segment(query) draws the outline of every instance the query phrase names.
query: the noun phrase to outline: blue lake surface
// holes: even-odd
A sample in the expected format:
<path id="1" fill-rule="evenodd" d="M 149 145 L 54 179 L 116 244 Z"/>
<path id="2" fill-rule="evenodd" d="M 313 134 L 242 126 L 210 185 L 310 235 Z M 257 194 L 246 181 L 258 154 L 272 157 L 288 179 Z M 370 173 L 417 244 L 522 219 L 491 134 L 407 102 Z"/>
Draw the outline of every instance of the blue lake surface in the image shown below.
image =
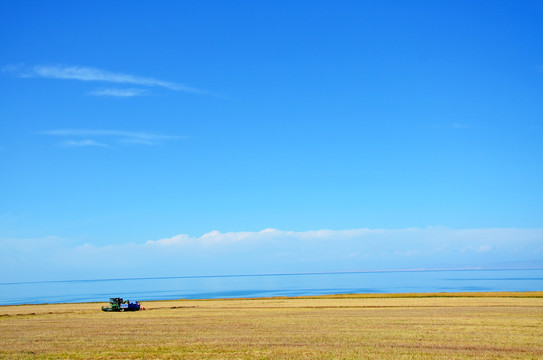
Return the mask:
<path id="1" fill-rule="evenodd" d="M 347 293 L 395 293 L 418 292 L 507 291 L 543 291 L 543 269 L 535 270 L 453 270 L 419 271 L 349 272 L 329 273 L 281 274 L 210 276 L 190 276 L 130 279 L 109 279 L 7 283 L 0 283 L 0 305 L 106 301 L 111 297 L 121 297 L 140 301 L 174 299 L 199 299 L 286 296 L 317 295 Z"/>

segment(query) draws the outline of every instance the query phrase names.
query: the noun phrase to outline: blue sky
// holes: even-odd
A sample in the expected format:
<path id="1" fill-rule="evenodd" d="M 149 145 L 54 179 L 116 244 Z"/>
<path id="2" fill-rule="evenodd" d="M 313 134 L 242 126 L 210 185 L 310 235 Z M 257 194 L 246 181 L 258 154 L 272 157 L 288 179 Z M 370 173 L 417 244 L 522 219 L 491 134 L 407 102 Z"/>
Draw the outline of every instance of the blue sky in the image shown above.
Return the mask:
<path id="1" fill-rule="evenodd" d="M 138 2 L 4 1 L 0 4 L 0 188 L 0 241 L 4 275 L 24 264 L 35 266 L 43 279 L 100 276 L 115 247 L 123 249 L 124 269 L 137 268 L 153 275 L 281 271 L 332 271 L 389 268 L 492 266 L 508 263 L 539 265 L 543 263 L 543 45 L 543 4 L 538 1 L 414 1 L 266 2 L 248 1 Z M 375 248 L 365 231 L 385 231 L 389 245 Z M 206 233 L 219 240 L 247 234 L 242 242 L 205 242 Z M 179 237 L 193 240 L 169 242 L 176 251 L 149 251 Z M 189 262 L 187 256 L 196 252 L 206 255 L 197 262 Z M 35 279 L 36 271 L 19 273 L 18 279 Z M 320 243 L 315 247 L 300 241 L 310 236 Z M 175 266 L 174 252 L 188 265 Z M 61 258 L 90 259 L 66 264 Z M 225 261 L 216 248 L 217 244 L 230 258 Z"/>

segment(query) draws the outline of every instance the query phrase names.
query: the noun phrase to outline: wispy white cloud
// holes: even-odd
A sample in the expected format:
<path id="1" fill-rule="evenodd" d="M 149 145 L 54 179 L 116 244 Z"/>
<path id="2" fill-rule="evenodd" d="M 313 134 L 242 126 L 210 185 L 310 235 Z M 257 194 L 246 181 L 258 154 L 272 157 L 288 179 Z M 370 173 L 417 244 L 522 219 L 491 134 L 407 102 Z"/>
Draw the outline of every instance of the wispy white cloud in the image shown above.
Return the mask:
<path id="1" fill-rule="evenodd" d="M 139 132 L 118 130 L 100 129 L 58 129 L 54 130 L 41 131 L 40 134 L 48 135 L 71 136 L 117 136 L 130 138 L 153 139 L 174 139 L 179 138 L 179 136 L 165 135 L 146 132 Z"/>
<path id="2" fill-rule="evenodd" d="M 109 82 L 116 83 L 133 84 L 152 87 L 161 87 L 176 91 L 181 91 L 199 94 L 206 94 L 207 92 L 203 90 L 177 83 L 155 79 L 150 77 L 144 77 L 127 74 L 112 72 L 91 67 L 73 66 L 34 66 L 28 71 L 22 74 L 22 76 L 31 77 L 36 76 L 48 78 L 86 81 Z"/>
<path id="3" fill-rule="evenodd" d="M 125 145 L 156 145 L 169 140 L 174 140 L 183 138 L 179 136 L 158 134 L 146 132 L 140 132 L 116 130 L 98 129 L 57 129 L 38 132 L 38 134 L 43 135 L 61 137 L 69 137 L 73 139 L 64 140 L 61 144 L 65 146 L 77 147 L 86 146 L 94 146 L 111 147 L 110 143 L 115 143 Z M 103 139 L 100 141 L 89 139 L 91 137 Z M 74 139 L 83 137 L 86 139 Z"/>
<path id="4" fill-rule="evenodd" d="M 221 97 L 207 90 L 197 88 L 174 82 L 161 80 L 150 77 L 140 76 L 110 71 L 91 67 L 81 66 L 68 66 L 38 65 L 30 67 L 25 67 L 21 65 L 7 65 L 2 68 L 2 72 L 6 72 L 15 73 L 18 77 L 28 78 L 39 77 L 52 79 L 75 80 L 89 82 L 100 82 L 137 85 L 148 87 L 158 87 L 171 90 L 203 95 L 208 95 L 216 97 Z M 89 94 L 103 96 L 136 96 L 134 95 L 123 95 L 122 89 L 97 91 Z M 125 89 L 123 94 L 134 93 L 134 89 Z"/>
<path id="5" fill-rule="evenodd" d="M 119 143 L 125 145 L 155 145 L 158 143 L 157 140 L 153 140 L 142 138 L 122 138 L 118 140 Z"/>
<path id="6" fill-rule="evenodd" d="M 488 245 L 481 245 L 477 247 L 475 247 L 469 246 L 463 249 L 462 248 L 462 252 L 476 252 L 480 253 L 487 252 L 492 250 L 492 246 Z"/>
<path id="7" fill-rule="evenodd" d="M 143 96 L 148 94 L 147 90 L 141 89 L 132 88 L 126 89 L 119 89 L 111 88 L 109 89 L 96 90 L 88 93 L 88 95 L 95 96 L 101 96 L 124 97 L 130 97 Z"/>
<path id="8" fill-rule="evenodd" d="M 69 140 L 62 142 L 62 145 L 68 147 L 104 147 L 108 148 L 109 146 L 103 143 L 88 139 L 84 140 Z"/>
<path id="9" fill-rule="evenodd" d="M 8 73 L 19 72 L 24 69 L 24 65 L 20 64 L 9 64 L 4 66 L 3 66 L 1 70 L 2 73 Z"/>
<path id="10" fill-rule="evenodd" d="M 456 129 L 466 129 L 470 128 L 470 126 L 466 124 L 456 122 L 456 123 L 451 124 L 453 125 L 451 126 Z"/>

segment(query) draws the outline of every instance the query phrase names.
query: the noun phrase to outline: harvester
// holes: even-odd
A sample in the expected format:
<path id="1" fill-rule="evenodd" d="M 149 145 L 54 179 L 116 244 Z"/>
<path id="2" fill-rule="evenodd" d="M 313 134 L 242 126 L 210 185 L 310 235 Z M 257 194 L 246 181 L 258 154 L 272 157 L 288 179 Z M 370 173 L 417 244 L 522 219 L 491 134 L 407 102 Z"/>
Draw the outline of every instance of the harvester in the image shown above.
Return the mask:
<path id="1" fill-rule="evenodd" d="M 129 300 L 123 301 L 123 299 L 121 298 L 110 298 L 109 301 L 110 305 L 108 306 L 102 306 L 102 310 L 108 312 L 132 311 L 137 311 L 141 310 L 140 302 L 136 301 L 133 302 Z"/>

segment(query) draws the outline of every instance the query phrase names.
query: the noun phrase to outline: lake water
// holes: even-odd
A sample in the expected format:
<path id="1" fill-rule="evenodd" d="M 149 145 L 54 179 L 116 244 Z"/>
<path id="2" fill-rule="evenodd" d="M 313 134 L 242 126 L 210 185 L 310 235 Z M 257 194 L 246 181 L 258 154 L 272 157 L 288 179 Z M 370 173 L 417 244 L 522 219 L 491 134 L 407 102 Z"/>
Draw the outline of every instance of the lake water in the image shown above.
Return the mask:
<path id="1" fill-rule="evenodd" d="M 316 295 L 344 293 L 385 293 L 430 292 L 497 291 L 543 291 L 543 269 L 537 270 L 459 270 L 413 271 L 359 272 L 289 274 L 211 276 L 195 276 L 137 279 L 106 279 L 40 282 L 0 283 L 0 305 L 75 302 L 90 302 L 107 301 L 111 297 L 121 297 L 140 301 L 174 299 L 200 299 L 254 297 Z"/>

